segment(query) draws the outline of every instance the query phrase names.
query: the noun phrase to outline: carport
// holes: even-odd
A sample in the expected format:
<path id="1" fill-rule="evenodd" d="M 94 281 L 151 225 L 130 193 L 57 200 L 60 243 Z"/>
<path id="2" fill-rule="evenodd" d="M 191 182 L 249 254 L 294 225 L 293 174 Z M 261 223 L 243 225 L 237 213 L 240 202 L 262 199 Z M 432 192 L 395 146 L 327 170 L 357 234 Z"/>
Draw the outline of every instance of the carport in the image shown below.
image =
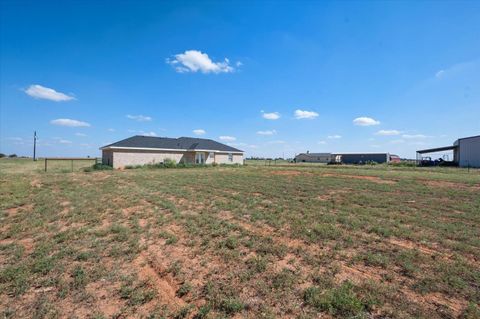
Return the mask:
<path id="1" fill-rule="evenodd" d="M 458 164 L 457 153 L 458 145 L 451 145 L 453 146 L 448 146 L 435 148 L 419 150 L 416 153 L 416 164 L 418 165 L 421 163 L 423 154 L 436 153 L 436 152 L 449 151 L 453 151 L 454 157 L 453 161 L 454 163 Z"/>

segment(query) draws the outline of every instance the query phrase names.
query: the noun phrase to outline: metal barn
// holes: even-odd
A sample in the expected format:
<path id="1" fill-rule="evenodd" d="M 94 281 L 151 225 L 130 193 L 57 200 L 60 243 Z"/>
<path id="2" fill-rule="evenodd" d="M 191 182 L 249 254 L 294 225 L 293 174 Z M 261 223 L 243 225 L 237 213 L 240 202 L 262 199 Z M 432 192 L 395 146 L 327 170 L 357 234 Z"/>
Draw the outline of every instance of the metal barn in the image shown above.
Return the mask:
<path id="1" fill-rule="evenodd" d="M 364 164 L 370 162 L 383 163 L 387 163 L 390 161 L 390 157 L 389 153 L 345 153 L 339 154 L 341 153 L 332 154 L 335 161 L 345 164 Z"/>
<path id="2" fill-rule="evenodd" d="M 453 162 L 460 167 L 475 167 L 480 168 L 480 135 L 462 138 L 455 141 L 452 146 L 448 146 L 428 149 L 420 150 L 417 151 L 417 160 L 422 157 L 423 154 L 426 154 L 444 151 L 453 151 L 454 158 Z"/>

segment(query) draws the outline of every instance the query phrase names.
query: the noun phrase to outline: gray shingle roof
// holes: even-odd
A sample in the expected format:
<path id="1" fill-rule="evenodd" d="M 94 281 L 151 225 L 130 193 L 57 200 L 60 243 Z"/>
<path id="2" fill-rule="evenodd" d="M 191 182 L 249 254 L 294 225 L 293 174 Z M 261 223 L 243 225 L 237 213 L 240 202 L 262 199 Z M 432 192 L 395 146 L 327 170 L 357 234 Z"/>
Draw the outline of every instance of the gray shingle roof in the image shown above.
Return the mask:
<path id="1" fill-rule="evenodd" d="M 243 151 L 210 139 L 195 138 L 187 137 L 173 138 L 159 137 L 141 136 L 137 135 L 102 147 L 102 148 L 115 147 L 142 148 L 174 149 L 185 150 L 202 150 L 215 151 L 238 152 L 243 152 Z"/>

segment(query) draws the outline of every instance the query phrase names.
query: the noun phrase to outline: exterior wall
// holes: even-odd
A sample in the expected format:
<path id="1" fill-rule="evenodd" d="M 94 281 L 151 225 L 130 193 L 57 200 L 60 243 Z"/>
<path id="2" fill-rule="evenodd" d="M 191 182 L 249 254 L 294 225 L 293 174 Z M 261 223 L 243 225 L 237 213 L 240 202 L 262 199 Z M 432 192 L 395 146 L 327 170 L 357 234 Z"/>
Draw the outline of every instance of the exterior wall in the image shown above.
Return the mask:
<path id="1" fill-rule="evenodd" d="M 335 156 L 341 156 L 341 162 L 345 164 L 355 164 L 364 163 L 370 161 L 372 161 L 378 163 L 388 163 L 389 159 L 389 154 L 385 153 L 374 153 L 370 154 L 366 153 L 364 154 L 335 154 Z"/>
<path id="2" fill-rule="evenodd" d="M 215 153 L 213 152 L 205 152 L 205 156 L 206 162 L 204 163 L 209 164 L 213 164 L 215 161 Z"/>
<path id="3" fill-rule="evenodd" d="M 480 135 L 475 137 L 467 138 L 458 140 L 459 144 L 458 153 L 458 161 L 460 167 L 480 167 Z"/>
<path id="4" fill-rule="evenodd" d="M 110 150 L 102 150 L 102 164 L 107 165 L 113 166 L 113 152 Z"/>
<path id="5" fill-rule="evenodd" d="M 331 155 L 319 155 L 317 156 L 309 154 L 300 154 L 295 157 L 295 160 L 297 163 L 302 162 L 308 162 L 325 163 L 329 163 L 331 159 Z"/>
<path id="6" fill-rule="evenodd" d="M 173 160 L 177 163 L 183 162 L 193 164 L 195 163 L 195 152 L 185 152 L 163 151 L 141 150 L 129 150 L 123 149 L 121 150 L 102 150 L 102 163 L 113 166 L 113 168 L 119 168 L 131 165 L 139 165 L 154 164 L 163 162 L 167 159 Z M 214 162 L 218 164 L 243 164 L 243 154 L 233 154 L 233 162 L 228 161 L 228 153 L 203 152 L 205 155 L 205 164 L 213 164 Z"/>
<path id="7" fill-rule="evenodd" d="M 120 150 L 113 152 L 113 168 L 119 168 L 124 167 L 128 165 L 140 165 L 160 163 L 168 159 L 174 160 L 178 163 L 183 160 L 188 160 L 189 154 L 185 154 L 181 152 L 151 151 L 141 150 Z"/>
<path id="8" fill-rule="evenodd" d="M 228 159 L 228 154 L 230 153 L 215 153 L 215 163 L 220 164 L 238 164 L 243 165 L 243 154 L 233 154 L 233 160 L 231 163 Z"/>

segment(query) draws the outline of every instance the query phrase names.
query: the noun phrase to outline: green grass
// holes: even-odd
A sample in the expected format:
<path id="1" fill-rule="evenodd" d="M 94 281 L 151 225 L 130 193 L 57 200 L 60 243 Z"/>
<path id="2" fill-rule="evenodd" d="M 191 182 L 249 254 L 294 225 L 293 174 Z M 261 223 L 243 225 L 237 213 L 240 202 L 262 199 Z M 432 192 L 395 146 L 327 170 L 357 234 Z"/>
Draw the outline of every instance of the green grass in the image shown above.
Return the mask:
<path id="1" fill-rule="evenodd" d="M 91 313 L 93 317 L 225 318 L 235 316 L 258 318 L 292 317 L 313 318 L 325 315 L 336 317 L 442 318 L 449 317 L 475 318 L 478 314 L 480 271 L 480 171 L 449 168 L 420 168 L 384 166 L 341 166 L 280 164 L 276 166 L 254 165 L 231 167 L 119 170 L 83 172 L 79 167 L 74 174 L 63 169 L 42 172 L 42 163 L 21 159 L 1 159 L 0 165 L 0 310 L 5 317 L 84 317 Z"/>

